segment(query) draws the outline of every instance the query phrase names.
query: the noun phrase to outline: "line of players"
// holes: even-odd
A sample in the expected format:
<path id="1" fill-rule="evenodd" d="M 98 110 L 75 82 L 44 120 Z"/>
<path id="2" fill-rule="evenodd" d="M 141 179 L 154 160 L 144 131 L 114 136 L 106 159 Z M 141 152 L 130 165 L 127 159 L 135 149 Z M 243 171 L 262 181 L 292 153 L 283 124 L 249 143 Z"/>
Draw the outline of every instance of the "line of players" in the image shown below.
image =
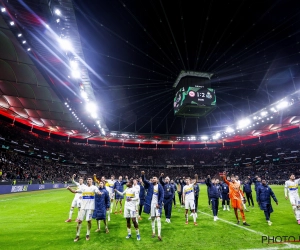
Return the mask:
<path id="1" fill-rule="evenodd" d="M 162 241 L 161 232 L 161 219 L 162 207 L 164 206 L 166 222 L 170 223 L 172 207 L 172 201 L 176 207 L 175 198 L 175 191 L 177 190 L 179 198 L 185 208 L 185 212 L 186 224 L 188 224 L 188 212 L 190 209 L 194 224 L 197 227 L 197 210 L 199 193 L 198 178 L 196 174 L 194 181 L 189 178 L 180 179 L 176 179 L 176 185 L 168 176 L 163 180 L 163 172 L 159 179 L 155 176 L 150 179 L 150 181 L 146 180 L 144 171 L 142 171 L 140 179 L 130 179 L 126 176 L 124 182 L 121 175 L 116 182 L 113 175 L 109 181 L 103 177 L 99 181 L 96 177 L 87 179 L 87 185 L 83 184 L 83 179 L 80 177 L 78 183 L 74 181 L 75 175 L 73 175 L 72 182 L 77 185 L 77 190 L 67 187 L 75 196 L 71 206 L 68 220 L 65 222 L 71 222 L 74 207 L 78 207 L 77 226 L 77 232 L 74 241 L 78 242 L 82 223 L 85 217 L 87 224 L 86 240 L 90 240 L 91 220 L 92 218 L 97 220 L 97 227 L 96 232 L 100 231 L 100 221 L 103 220 L 105 227 L 106 233 L 109 233 L 106 218 L 106 212 L 108 215 L 108 222 L 113 209 L 113 202 L 115 198 L 115 213 L 118 213 L 117 208 L 119 202 L 120 213 L 122 213 L 122 201 L 125 194 L 125 198 L 124 216 L 127 222 L 127 239 L 131 238 L 131 220 L 136 231 L 137 240 L 141 239 L 138 226 L 138 220 L 141 220 L 141 213 L 144 205 L 144 212 L 150 214 L 149 220 L 151 220 L 152 233 L 152 237 L 155 238 L 155 224 L 157 224 L 158 240 Z M 229 200 L 231 200 L 231 206 L 234 210 L 238 225 L 239 223 L 238 210 L 240 211 L 244 226 L 251 226 L 246 222 L 244 211 L 248 211 L 245 204 L 245 193 L 250 207 L 250 201 L 254 207 L 251 186 L 253 182 L 255 185 L 256 197 L 260 208 L 264 211 L 267 222 L 271 226 L 270 215 L 273 211 L 270 198 L 272 197 L 278 206 L 278 202 L 271 188 L 267 185 L 266 180 L 262 180 L 257 176 L 251 180 L 250 175 L 245 182 L 242 193 L 240 181 L 237 176 L 226 177 L 225 172 L 220 174 L 224 182 L 220 184 L 218 179 L 208 176 L 205 182 L 207 186 L 209 205 L 211 205 L 215 221 L 219 220 L 218 216 L 219 198 L 222 202 L 223 210 L 230 210 L 229 205 Z M 290 199 L 298 224 L 300 224 L 300 200 L 298 194 L 298 186 L 300 179 L 296 180 L 293 173 L 285 184 L 285 197 Z M 93 185 L 93 179 L 97 183 L 98 187 Z M 125 183 L 127 187 L 125 191 L 122 189 Z"/>

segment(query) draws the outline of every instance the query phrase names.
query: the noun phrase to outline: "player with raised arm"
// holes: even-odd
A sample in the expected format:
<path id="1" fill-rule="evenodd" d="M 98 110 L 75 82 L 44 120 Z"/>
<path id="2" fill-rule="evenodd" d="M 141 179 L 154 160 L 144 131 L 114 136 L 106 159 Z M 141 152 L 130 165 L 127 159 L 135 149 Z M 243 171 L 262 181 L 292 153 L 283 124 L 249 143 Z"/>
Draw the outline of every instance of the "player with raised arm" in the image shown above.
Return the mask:
<path id="1" fill-rule="evenodd" d="M 291 173 L 290 178 L 290 179 L 285 182 L 285 186 L 284 191 L 285 195 L 285 199 L 287 199 L 289 198 L 291 204 L 296 218 L 298 224 L 300 225 L 300 215 L 297 211 L 298 202 L 299 200 L 298 187 L 300 179 L 295 179 L 295 175 Z"/>
<path id="2" fill-rule="evenodd" d="M 231 182 L 230 182 L 227 180 L 225 172 L 224 173 L 224 174 L 220 176 L 223 177 L 223 181 L 228 185 L 229 189 L 229 197 L 231 201 L 231 205 L 234 210 L 235 215 L 237 220 L 237 224 L 241 223 L 240 222 L 237 211 L 239 208 L 242 217 L 243 223 L 243 225 L 248 226 L 250 226 L 246 221 L 242 203 L 243 201 L 242 195 L 240 187 L 240 183 L 236 181 L 235 177 L 233 174 L 231 177 Z"/>
<path id="3" fill-rule="evenodd" d="M 106 179 L 106 183 L 105 186 L 108 192 L 109 192 L 111 205 L 110 212 L 109 214 L 108 212 L 108 221 L 110 221 L 110 213 L 112 213 L 113 207 L 113 202 L 115 198 L 114 186 L 115 180 L 115 176 L 113 175 L 111 175 L 111 179 L 107 180 Z"/>
<path id="4" fill-rule="evenodd" d="M 158 182 L 158 178 L 155 176 L 153 176 L 151 184 L 145 177 L 145 173 L 143 170 L 141 173 L 142 180 L 144 184 L 144 186 L 147 190 L 147 195 L 145 199 L 144 210 L 144 212 L 148 214 L 150 213 L 151 218 L 152 232 L 152 238 L 156 237 L 155 236 L 155 221 L 157 222 L 158 236 L 158 240 L 162 241 L 161 232 L 161 221 L 162 205 L 164 197 L 164 192 L 163 188 Z"/>
<path id="5" fill-rule="evenodd" d="M 73 242 L 77 242 L 79 239 L 80 231 L 82 226 L 82 222 L 85 218 L 87 222 L 87 227 L 86 240 L 90 240 L 91 221 L 94 209 L 95 209 L 95 194 L 102 195 L 102 191 L 101 193 L 98 188 L 92 184 L 93 182 L 92 178 L 88 177 L 90 178 L 87 178 L 87 185 L 83 186 L 79 189 L 78 190 L 74 190 L 70 187 L 68 185 L 67 189 L 71 192 L 74 193 L 81 193 L 82 195 L 82 200 L 80 213 L 78 218 L 77 231 L 76 236 Z"/>
<path id="6" fill-rule="evenodd" d="M 189 208 L 192 212 L 191 216 L 193 217 L 194 225 L 197 226 L 198 226 L 197 222 L 196 221 L 197 215 L 195 212 L 195 206 L 194 187 L 194 181 L 191 181 L 189 177 L 185 179 L 185 181 L 186 185 L 183 187 L 182 198 L 183 203 L 185 206 L 185 216 L 186 220 L 185 224 L 188 224 L 188 214 Z M 198 181 L 198 176 L 199 175 L 195 174 L 196 182 Z"/>
<path id="7" fill-rule="evenodd" d="M 139 195 L 136 188 L 134 187 L 133 186 L 133 180 L 129 180 L 126 184 L 127 185 L 127 189 L 123 192 L 121 192 L 116 189 L 114 190 L 120 195 L 125 195 L 126 198 L 124 212 L 124 218 L 126 218 L 127 224 L 127 229 L 128 235 L 127 233 L 126 239 L 132 238 L 131 237 L 131 219 L 133 223 L 136 230 L 136 234 L 138 242 L 140 239 L 140 235 L 137 221 L 136 217 L 137 217 L 136 207 L 136 203 L 137 203 L 139 199 Z"/>
<path id="8" fill-rule="evenodd" d="M 77 217 L 75 221 L 76 222 L 78 222 L 78 218 L 80 211 L 81 203 L 82 199 L 82 195 L 80 193 L 76 193 L 72 202 L 70 211 L 69 212 L 69 218 L 64 222 L 71 222 L 72 220 L 72 216 L 74 208 L 76 207 L 78 208 L 78 212 Z M 72 179 L 72 183 L 74 183 L 77 187 L 77 189 L 81 189 L 79 188 L 84 185 L 83 182 L 84 181 L 82 177 L 79 178 L 79 182 L 77 182 L 73 179 L 76 177 L 76 174 L 73 174 Z"/>

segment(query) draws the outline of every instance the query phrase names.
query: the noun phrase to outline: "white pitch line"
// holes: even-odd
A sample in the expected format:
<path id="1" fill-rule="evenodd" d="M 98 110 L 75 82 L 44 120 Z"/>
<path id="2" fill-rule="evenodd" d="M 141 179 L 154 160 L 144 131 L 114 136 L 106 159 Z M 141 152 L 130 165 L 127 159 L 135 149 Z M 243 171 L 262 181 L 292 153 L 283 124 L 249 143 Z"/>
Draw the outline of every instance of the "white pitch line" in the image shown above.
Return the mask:
<path id="1" fill-rule="evenodd" d="M 246 226 L 242 226 L 226 220 L 222 219 L 219 218 L 218 220 L 231 225 L 235 226 L 240 228 L 251 232 L 262 236 L 267 236 L 267 235 L 261 232 L 257 231 L 251 229 Z M 212 215 L 204 212 L 198 211 L 199 212 L 210 217 L 214 217 Z"/>
<path id="2" fill-rule="evenodd" d="M 245 249 L 241 249 L 244 250 L 260 250 L 264 249 L 273 250 L 288 249 L 299 249 L 300 247 L 299 245 L 295 245 L 287 243 L 284 243 L 285 246 L 283 247 L 270 247 L 266 248 L 266 247 L 261 248 Z"/>
<path id="3" fill-rule="evenodd" d="M 265 246 L 261 248 L 247 249 L 243 249 L 246 250 L 260 250 L 265 249 L 272 250 L 289 249 L 300 249 L 300 245 L 296 245 L 288 243 L 283 243 L 281 244 L 286 246 L 282 247 L 268 247 L 266 248 Z M 267 235 L 261 232 L 253 230 L 245 226 L 242 226 L 231 222 L 226 220 L 222 219 L 219 218 L 218 220 L 223 222 L 240 228 L 256 234 L 263 236 L 267 236 Z M 210 217 L 214 217 L 212 215 L 204 212 L 202 212 L 198 210 L 198 213 L 200 213 Z"/>

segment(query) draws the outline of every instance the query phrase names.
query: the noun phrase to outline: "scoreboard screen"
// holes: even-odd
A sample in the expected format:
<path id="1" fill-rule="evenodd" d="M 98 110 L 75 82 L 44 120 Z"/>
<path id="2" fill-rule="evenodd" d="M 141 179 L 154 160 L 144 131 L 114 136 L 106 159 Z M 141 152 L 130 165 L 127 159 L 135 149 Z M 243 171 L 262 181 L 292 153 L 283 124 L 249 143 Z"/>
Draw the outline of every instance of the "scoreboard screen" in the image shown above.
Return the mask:
<path id="1" fill-rule="evenodd" d="M 176 114 L 180 109 L 182 107 L 186 105 L 205 106 L 211 107 L 216 105 L 216 99 L 215 90 L 211 88 L 206 88 L 202 86 L 197 86 L 193 87 L 189 86 L 190 87 L 181 87 L 177 92 L 174 99 L 174 114 Z"/>

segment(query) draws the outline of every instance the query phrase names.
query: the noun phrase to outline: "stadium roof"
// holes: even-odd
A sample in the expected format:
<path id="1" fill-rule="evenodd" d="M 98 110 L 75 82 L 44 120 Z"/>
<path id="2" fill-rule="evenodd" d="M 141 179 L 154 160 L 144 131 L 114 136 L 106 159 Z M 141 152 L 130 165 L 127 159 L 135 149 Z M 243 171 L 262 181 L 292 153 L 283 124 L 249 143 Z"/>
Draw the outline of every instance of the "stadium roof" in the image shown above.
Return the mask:
<path id="1" fill-rule="evenodd" d="M 54 91 L 41 73 L 32 61 L 28 55 L 27 50 L 23 48 L 12 32 L 4 21 L 2 17 L 0 16 L 0 100 L 0 105 L 1 113 L 9 116 L 25 123 L 30 126 L 34 125 L 48 131 L 64 134 L 72 134 L 80 131 L 82 127 L 59 97 Z"/>

